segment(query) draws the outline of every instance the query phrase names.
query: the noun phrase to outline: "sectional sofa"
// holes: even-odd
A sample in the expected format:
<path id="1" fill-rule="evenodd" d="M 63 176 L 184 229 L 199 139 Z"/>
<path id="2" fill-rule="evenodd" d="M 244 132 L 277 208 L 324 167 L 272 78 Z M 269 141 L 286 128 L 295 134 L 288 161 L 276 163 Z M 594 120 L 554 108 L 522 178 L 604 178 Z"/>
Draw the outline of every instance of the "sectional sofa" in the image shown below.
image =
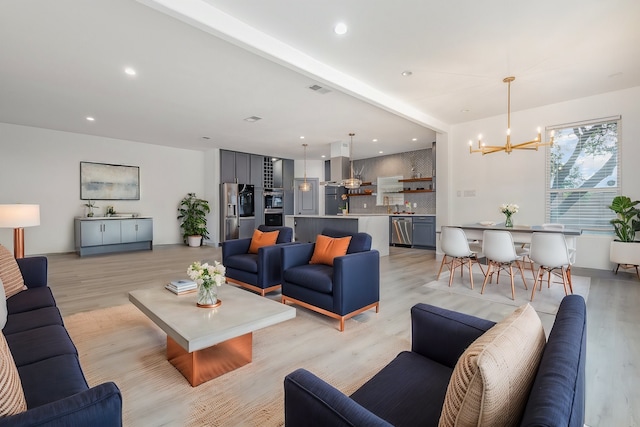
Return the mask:
<path id="1" fill-rule="evenodd" d="M 0 426 L 122 426 L 122 399 L 118 386 L 110 382 L 91 387 L 87 384 L 80 364 L 77 350 L 65 327 L 51 290 L 47 285 L 47 259 L 43 257 L 30 257 L 16 260 L 27 288 L 6 299 L 6 324 L 2 330 L 17 370 L 26 402 L 26 411 L 6 416 L 0 416 Z M 7 263 L 5 256 L 0 262 Z M 0 383 L 7 383 L 0 377 Z"/>

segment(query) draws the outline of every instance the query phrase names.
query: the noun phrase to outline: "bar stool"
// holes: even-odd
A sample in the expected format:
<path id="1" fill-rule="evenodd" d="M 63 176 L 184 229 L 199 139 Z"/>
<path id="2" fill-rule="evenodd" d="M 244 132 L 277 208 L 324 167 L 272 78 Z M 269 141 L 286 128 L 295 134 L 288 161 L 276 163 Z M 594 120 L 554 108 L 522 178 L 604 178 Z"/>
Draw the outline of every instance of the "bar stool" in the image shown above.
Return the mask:
<path id="1" fill-rule="evenodd" d="M 438 275 L 436 279 L 438 281 L 444 265 L 446 264 L 450 271 L 449 286 L 451 288 L 454 272 L 460 266 L 461 278 L 463 273 L 463 266 L 467 263 L 469 271 L 471 286 L 472 290 L 474 286 L 472 271 L 472 267 L 473 263 L 477 263 L 480 267 L 484 275 L 484 271 L 481 265 L 478 261 L 479 253 L 471 250 L 466 235 L 462 229 L 455 227 L 443 226 L 441 229 L 441 239 L 440 246 L 444 254 Z"/>
<path id="2" fill-rule="evenodd" d="M 493 269 L 497 269 L 497 284 L 499 280 L 499 274 L 501 270 L 506 271 L 510 275 L 511 283 L 512 299 L 515 299 L 515 290 L 513 274 L 513 264 L 515 263 L 520 271 L 525 288 L 528 289 L 524 275 L 524 272 L 521 263 L 522 257 L 517 254 L 514 245 L 512 236 L 509 231 L 499 230 L 485 230 L 483 233 L 483 251 L 484 255 L 487 260 L 488 266 L 481 292 L 482 295 L 488 280 L 493 274 Z"/>

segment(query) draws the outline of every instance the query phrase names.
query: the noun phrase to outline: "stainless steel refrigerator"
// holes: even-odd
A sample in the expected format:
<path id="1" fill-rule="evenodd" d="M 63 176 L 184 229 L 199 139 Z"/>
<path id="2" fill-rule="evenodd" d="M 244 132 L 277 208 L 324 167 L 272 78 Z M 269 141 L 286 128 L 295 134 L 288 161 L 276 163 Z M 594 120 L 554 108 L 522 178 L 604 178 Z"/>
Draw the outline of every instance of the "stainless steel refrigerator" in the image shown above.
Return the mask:
<path id="1" fill-rule="evenodd" d="M 221 209 L 221 233 L 222 241 L 239 239 L 240 223 L 240 217 L 254 217 L 254 186 L 246 184 L 224 183 L 221 186 L 221 201 L 220 205 Z"/>

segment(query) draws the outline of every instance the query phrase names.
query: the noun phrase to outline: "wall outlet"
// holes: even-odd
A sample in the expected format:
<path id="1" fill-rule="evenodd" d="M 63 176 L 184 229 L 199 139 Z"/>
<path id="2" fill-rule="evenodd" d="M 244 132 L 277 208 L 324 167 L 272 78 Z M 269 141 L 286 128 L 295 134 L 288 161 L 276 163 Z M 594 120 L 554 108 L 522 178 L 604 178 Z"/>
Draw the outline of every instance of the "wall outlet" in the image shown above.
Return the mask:
<path id="1" fill-rule="evenodd" d="M 366 209 L 367 208 L 367 204 L 365 202 L 364 204 L 364 208 Z"/>
<path id="2" fill-rule="evenodd" d="M 414 208 L 417 208 L 417 203 L 414 202 L 413 205 Z"/>

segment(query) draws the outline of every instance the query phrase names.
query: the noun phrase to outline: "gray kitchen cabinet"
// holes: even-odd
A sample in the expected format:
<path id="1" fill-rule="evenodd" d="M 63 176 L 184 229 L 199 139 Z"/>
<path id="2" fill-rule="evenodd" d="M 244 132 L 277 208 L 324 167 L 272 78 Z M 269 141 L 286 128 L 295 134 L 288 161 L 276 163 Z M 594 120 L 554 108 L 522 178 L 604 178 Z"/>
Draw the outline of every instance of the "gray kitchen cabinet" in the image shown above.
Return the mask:
<path id="1" fill-rule="evenodd" d="M 251 173 L 251 163 L 250 159 L 251 155 L 246 153 L 236 152 L 235 155 L 235 163 L 237 183 L 244 184 L 249 184 L 251 179 L 250 175 Z"/>
<path id="2" fill-rule="evenodd" d="M 236 183 L 235 152 L 230 151 L 226 150 L 220 150 L 220 177 L 221 183 Z"/>
<path id="3" fill-rule="evenodd" d="M 222 183 L 237 183 L 246 184 L 250 183 L 251 165 L 251 161 L 250 154 L 237 152 L 226 150 L 220 150 L 220 178 Z"/>
<path id="4" fill-rule="evenodd" d="M 255 221 L 255 217 L 249 217 L 245 218 L 239 218 L 239 239 L 247 238 L 251 238 L 256 227 Z"/>
<path id="5" fill-rule="evenodd" d="M 121 232 L 121 243 L 127 243 L 143 241 L 149 241 L 153 240 L 153 225 L 151 219 L 127 219 L 123 220 L 120 220 Z"/>
<path id="6" fill-rule="evenodd" d="M 152 250 L 153 229 L 152 218 L 145 218 L 125 219 L 112 217 L 110 218 L 76 218 L 74 222 L 75 240 L 75 249 L 79 256 L 137 250 Z"/>
<path id="7" fill-rule="evenodd" d="M 261 187 L 254 187 L 254 209 L 255 223 L 256 227 L 259 225 L 264 224 L 265 219 L 264 214 L 264 189 Z"/>
<path id="8" fill-rule="evenodd" d="M 285 191 L 294 189 L 294 161 L 290 159 L 282 159 L 282 187 Z"/>
<path id="9" fill-rule="evenodd" d="M 264 167 L 264 157 L 259 155 L 252 154 L 250 157 L 250 184 L 254 185 L 254 187 L 264 187 L 263 183 Z"/>
<path id="10" fill-rule="evenodd" d="M 277 159 L 279 160 L 273 161 L 273 188 L 283 188 L 283 160 L 281 159 Z"/>
<path id="11" fill-rule="evenodd" d="M 430 248 L 435 250 L 436 242 L 436 234 L 435 217 L 431 216 L 417 216 L 413 218 L 413 228 L 412 245 L 415 246 Z"/>

